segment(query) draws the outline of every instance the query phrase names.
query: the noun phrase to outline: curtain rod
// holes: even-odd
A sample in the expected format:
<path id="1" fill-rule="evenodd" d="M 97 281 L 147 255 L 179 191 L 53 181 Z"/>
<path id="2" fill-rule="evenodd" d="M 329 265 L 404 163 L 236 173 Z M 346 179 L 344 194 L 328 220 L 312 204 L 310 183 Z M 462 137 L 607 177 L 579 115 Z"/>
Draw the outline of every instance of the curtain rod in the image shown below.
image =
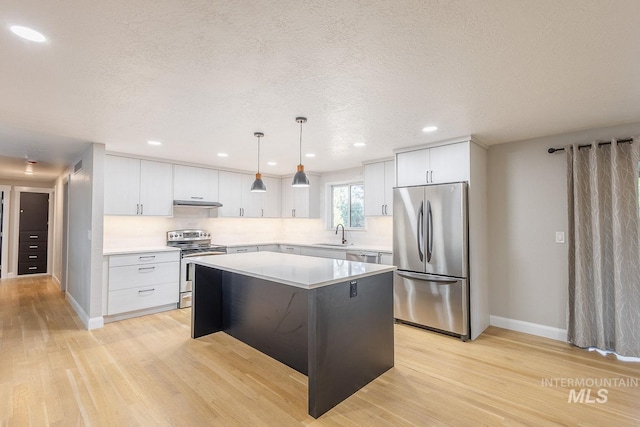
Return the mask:
<path id="1" fill-rule="evenodd" d="M 563 151 L 565 150 L 564 146 L 563 148 L 550 148 L 548 149 L 548 153 L 552 154 L 558 151 Z M 633 138 L 627 138 L 623 139 L 620 139 L 616 142 L 621 143 L 633 143 Z M 605 141 L 601 142 L 597 142 L 599 147 L 606 145 L 610 145 L 612 143 L 609 141 Z M 579 148 L 585 148 L 589 147 L 589 148 L 593 145 L 589 144 L 584 144 L 586 145 L 579 145 Z"/>

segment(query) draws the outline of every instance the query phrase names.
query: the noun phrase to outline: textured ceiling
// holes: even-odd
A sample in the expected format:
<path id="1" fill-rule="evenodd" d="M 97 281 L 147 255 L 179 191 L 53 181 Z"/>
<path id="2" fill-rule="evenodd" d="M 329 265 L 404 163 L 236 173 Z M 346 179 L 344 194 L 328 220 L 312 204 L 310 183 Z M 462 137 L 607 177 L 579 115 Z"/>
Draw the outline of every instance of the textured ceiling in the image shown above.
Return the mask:
<path id="1" fill-rule="evenodd" d="M 250 1 L 179 1 L 147 0 L 63 1 L 2 0 L 0 18 L 0 127 L 43 134 L 43 149 L 35 149 L 43 161 L 65 139 L 105 143 L 107 150 L 252 171 L 256 165 L 254 131 L 263 131 L 261 168 L 264 173 L 292 174 L 298 161 L 298 114 L 308 117 L 303 136 L 303 151 L 316 153 L 316 158 L 302 158 L 307 170 L 324 171 L 360 165 L 361 161 L 391 156 L 392 149 L 472 134 L 489 145 L 576 130 L 640 121 L 640 1 L 537 0 L 427 1 L 423 0 L 391 1 L 377 0 L 312 2 L 288 0 Z M 21 40 L 7 30 L 10 24 L 28 25 L 49 37 L 44 45 Z M 0 133 L 0 155 L 10 155 L 16 144 L 10 135 Z M 425 135 L 420 129 L 434 123 L 439 131 Z M 146 145 L 148 139 L 163 141 L 161 148 Z M 354 142 L 366 142 L 366 148 L 353 148 Z M 216 155 L 222 150 L 230 155 L 225 160 Z M 278 166 L 266 166 L 272 159 Z"/>

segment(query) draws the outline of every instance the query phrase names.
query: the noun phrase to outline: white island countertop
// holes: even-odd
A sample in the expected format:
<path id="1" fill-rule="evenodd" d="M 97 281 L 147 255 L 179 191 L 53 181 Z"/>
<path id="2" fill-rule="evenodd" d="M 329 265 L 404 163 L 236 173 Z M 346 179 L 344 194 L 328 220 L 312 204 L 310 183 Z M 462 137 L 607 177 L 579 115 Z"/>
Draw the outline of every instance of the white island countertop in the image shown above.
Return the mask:
<path id="1" fill-rule="evenodd" d="M 306 289 L 311 289 L 383 273 L 395 271 L 395 266 L 359 262 L 290 254 L 271 252 L 252 252 L 248 253 L 191 257 L 182 261 L 217 269 Z"/>

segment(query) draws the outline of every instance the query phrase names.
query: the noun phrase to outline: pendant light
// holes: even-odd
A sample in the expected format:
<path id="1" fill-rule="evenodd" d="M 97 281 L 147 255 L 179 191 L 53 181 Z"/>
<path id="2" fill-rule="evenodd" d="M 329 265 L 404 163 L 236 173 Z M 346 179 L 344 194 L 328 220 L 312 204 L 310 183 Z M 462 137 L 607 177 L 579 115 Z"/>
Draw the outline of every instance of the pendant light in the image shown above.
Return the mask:
<path id="1" fill-rule="evenodd" d="M 292 183 L 292 187 L 309 187 L 309 181 L 304 171 L 304 167 L 302 164 L 301 157 L 302 131 L 302 127 L 303 123 L 306 123 L 307 119 L 304 117 L 297 117 L 296 122 L 300 124 L 300 162 L 297 167 L 297 171 L 293 179 Z"/>
<path id="2" fill-rule="evenodd" d="M 267 189 L 262 179 L 262 176 L 259 170 L 260 158 L 260 138 L 265 136 L 260 132 L 254 132 L 254 136 L 258 138 L 258 151 L 257 162 L 258 160 L 256 178 L 254 182 L 252 183 L 250 192 L 266 192 Z"/>

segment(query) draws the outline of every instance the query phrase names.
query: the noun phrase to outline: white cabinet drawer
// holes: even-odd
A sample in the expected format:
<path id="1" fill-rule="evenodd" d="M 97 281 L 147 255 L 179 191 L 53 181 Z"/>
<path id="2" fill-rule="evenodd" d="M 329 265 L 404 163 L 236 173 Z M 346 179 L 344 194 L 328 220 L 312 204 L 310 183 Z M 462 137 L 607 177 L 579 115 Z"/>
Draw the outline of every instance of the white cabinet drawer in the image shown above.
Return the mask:
<path id="1" fill-rule="evenodd" d="M 177 284 L 179 280 L 179 270 L 180 262 L 169 262 L 144 265 L 139 265 L 115 267 L 109 268 L 109 291 L 139 287 L 171 282 L 177 289 Z"/>
<path id="2" fill-rule="evenodd" d="M 240 253 L 253 252 L 257 252 L 259 247 L 255 246 L 244 246 L 242 247 L 228 247 L 227 249 L 227 253 L 229 254 Z"/>
<path id="3" fill-rule="evenodd" d="M 109 258 L 109 267 L 127 266 L 139 264 L 145 264 L 169 262 L 179 262 L 180 258 L 180 254 L 179 251 L 170 251 L 168 252 L 154 252 L 140 253 L 121 255 L 111 255 Z"/>
<path id="4" fill-rule="evenodd" d="M 298 254 L 298 256 L 301 252 L 301 250 L 299 246 L 285 245 L 280 245 L 280 251 L 283 253 Z"/>
<path id="5" fill-rule="evenodd" d="M 112 315 L 137 310 L 170 304 L 177 303 L 179 298 L 178 288 L 175 283 L 166 283 L 127 289 L 110 291 L 108 295 L 108 315 Z"/>

